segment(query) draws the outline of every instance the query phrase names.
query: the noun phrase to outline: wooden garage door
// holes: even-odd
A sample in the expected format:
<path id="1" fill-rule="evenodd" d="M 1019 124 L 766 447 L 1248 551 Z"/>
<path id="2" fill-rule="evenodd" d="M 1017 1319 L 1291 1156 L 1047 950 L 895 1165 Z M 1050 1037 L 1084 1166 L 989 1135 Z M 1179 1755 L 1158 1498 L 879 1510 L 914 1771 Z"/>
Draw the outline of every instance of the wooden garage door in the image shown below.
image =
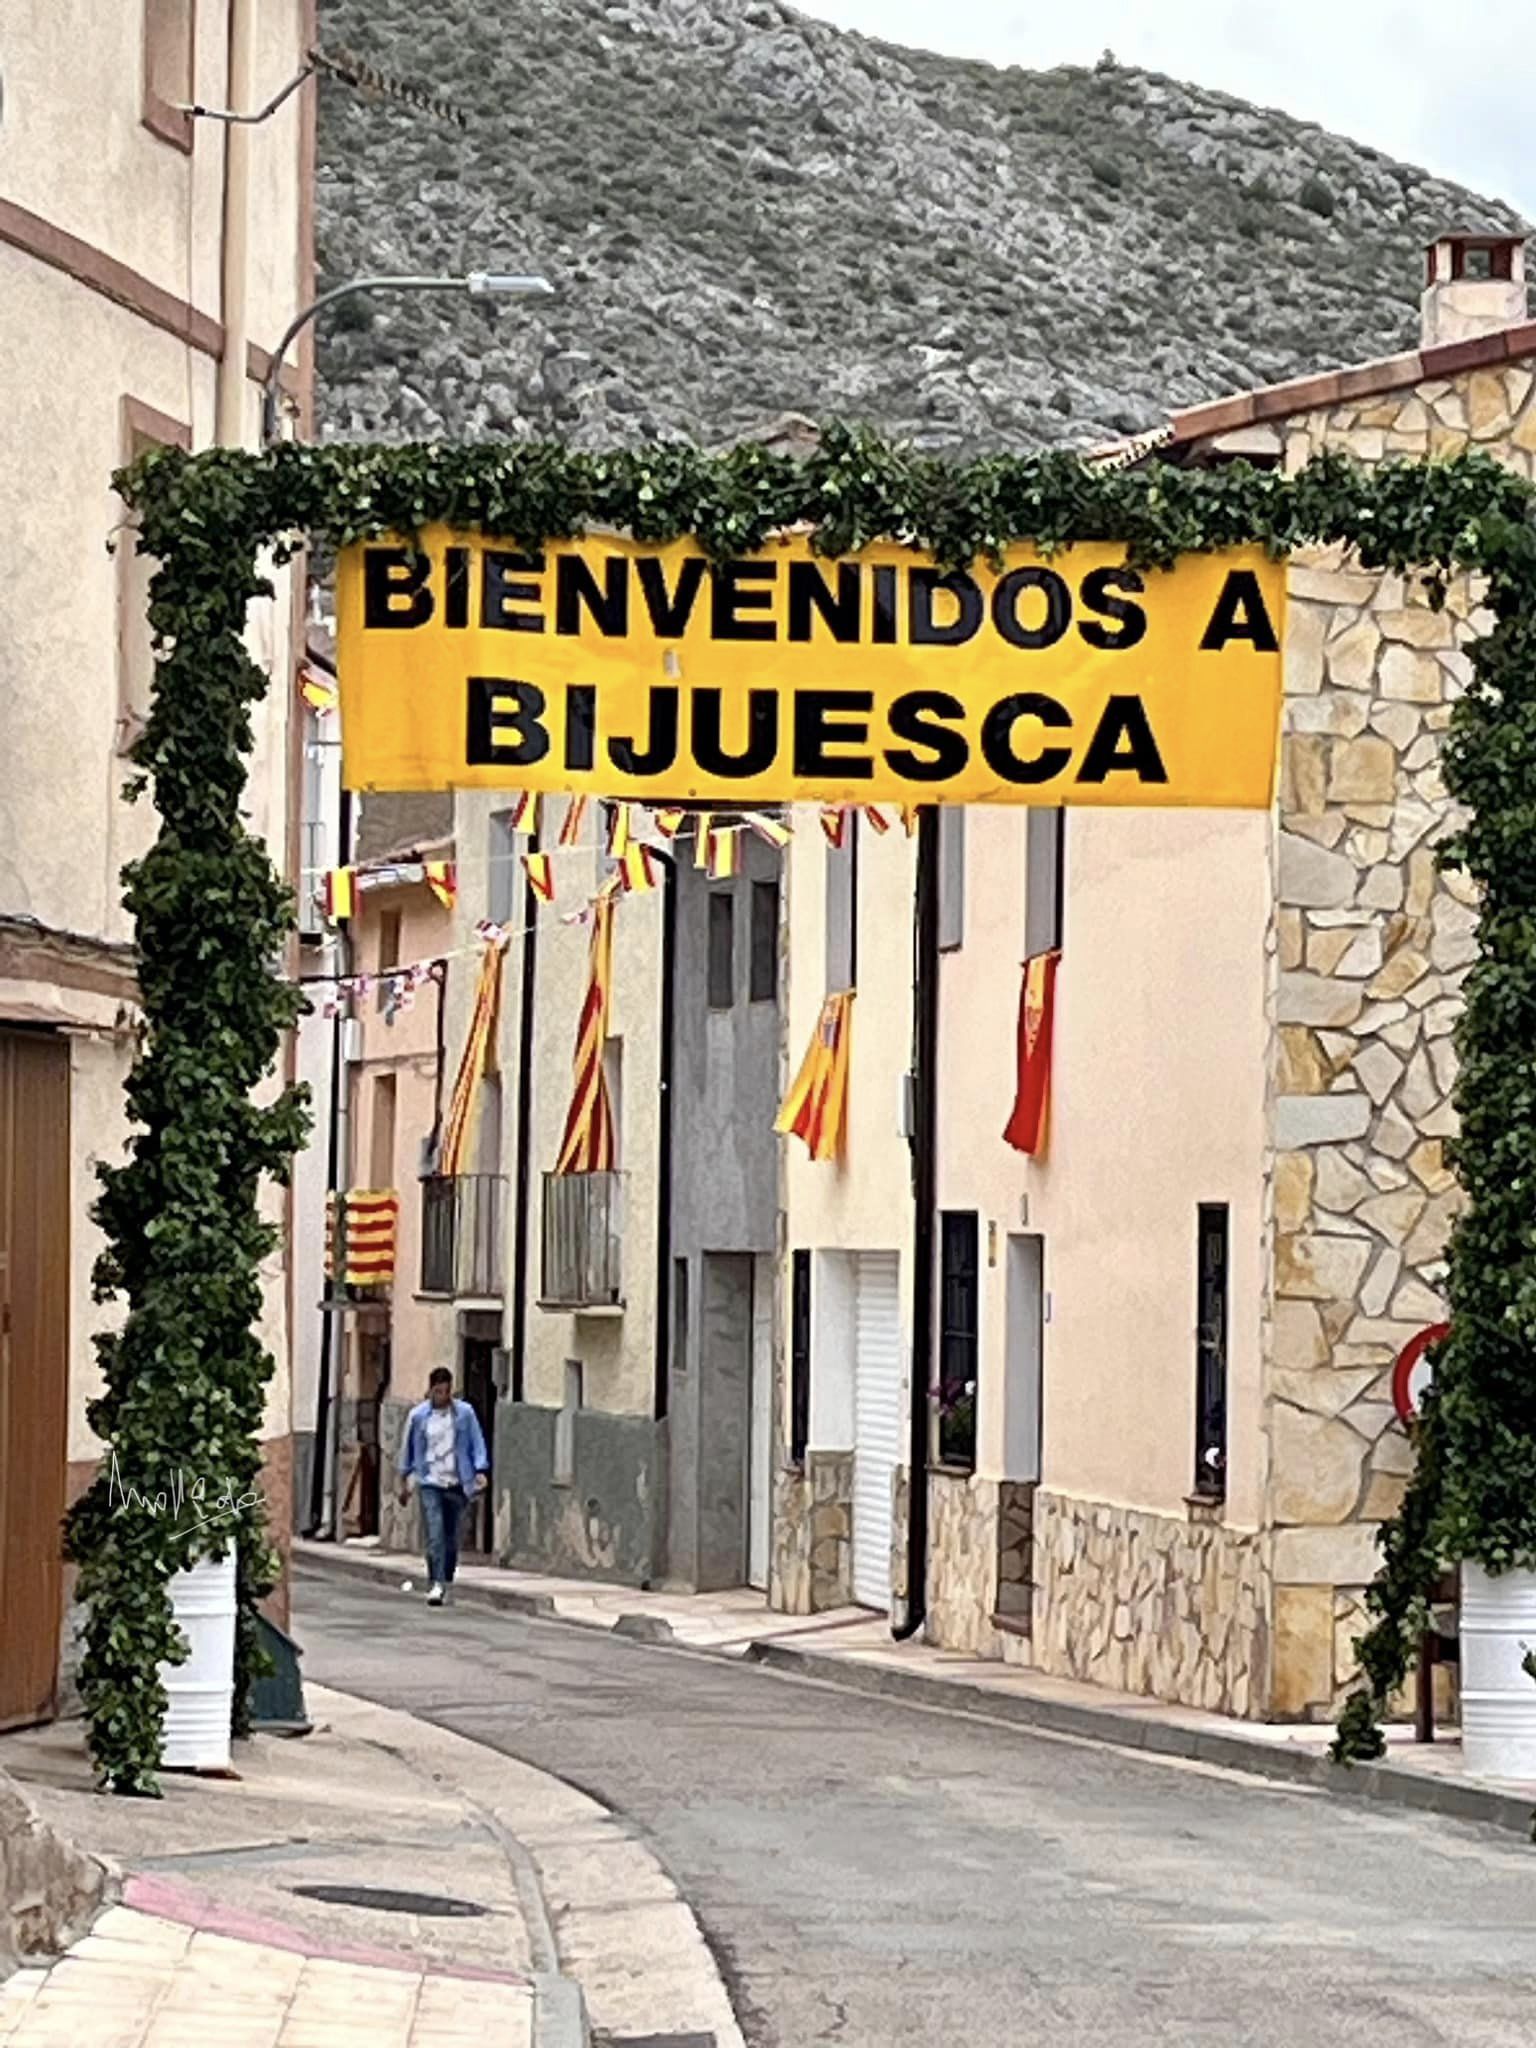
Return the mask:
<path id="1" fill-rule="evenodd" d="M 60 1520 L 65 1508 L 67 1441 L 69 1215 L 69 1051 L 66 1042 L 50 1036 L 0 1031 L 0 1727 L 45 1719 L 54 1709 L 57 1683 L 62 1587 Z"/>

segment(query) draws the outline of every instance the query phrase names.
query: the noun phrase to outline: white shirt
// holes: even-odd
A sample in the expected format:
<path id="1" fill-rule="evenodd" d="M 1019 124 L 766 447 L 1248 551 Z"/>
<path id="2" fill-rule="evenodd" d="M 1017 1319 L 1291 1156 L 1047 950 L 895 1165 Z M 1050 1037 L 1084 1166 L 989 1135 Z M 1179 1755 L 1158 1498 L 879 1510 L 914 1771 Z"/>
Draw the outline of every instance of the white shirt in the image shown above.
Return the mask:
<path id="1" fill-rule="evenodd" d="M 427 1484 L 440 1487 L 452 1487 L 459 1484 L 456 1448 L 456 1417 L 452 1403 L 440 1408 L 433 1407 L 426 1418 L 425 1429 Z"/>

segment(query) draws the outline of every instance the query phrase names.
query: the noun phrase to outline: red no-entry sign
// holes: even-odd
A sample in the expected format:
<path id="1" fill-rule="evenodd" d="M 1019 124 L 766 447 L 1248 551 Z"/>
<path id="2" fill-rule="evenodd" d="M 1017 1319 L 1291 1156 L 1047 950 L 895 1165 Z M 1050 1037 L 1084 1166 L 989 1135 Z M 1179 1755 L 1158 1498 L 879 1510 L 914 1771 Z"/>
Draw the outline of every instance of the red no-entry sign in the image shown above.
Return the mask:
<path id="1" fill-rule="evenodd" d="M 1450 1323 L 1439 1323 L 1417 1333 L 1402 1349 L 1395 1364 L 1392 1385 L 1392 1397 L 1399 1417 L 1407 1426 L 1416 1419 L 1423 1394 L 1434 1376 L 1427 1352 L 1449 1334 Z"/>

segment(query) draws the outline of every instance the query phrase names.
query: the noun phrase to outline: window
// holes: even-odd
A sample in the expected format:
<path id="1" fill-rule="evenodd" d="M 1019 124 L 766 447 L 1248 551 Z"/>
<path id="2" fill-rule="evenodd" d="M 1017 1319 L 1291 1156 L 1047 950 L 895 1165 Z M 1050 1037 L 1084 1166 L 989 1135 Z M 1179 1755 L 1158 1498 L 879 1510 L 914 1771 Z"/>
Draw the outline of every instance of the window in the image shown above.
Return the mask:
<path id="1" fill-rule="evenodd" d="M 142 123 L 160 139 L 190 154 L 193 146 L 192 118 L 181 110 L 193 100 L 196 21 L 196 0 L 143 0 L 144 58 Z"/>
<path id="2" fill-rule="evenodd" d="M 941 805 L 937 812 L 938 900 L 938 945 L 941 951 L 957 950 L 963 945 L 965 888 L 965 809 L 957 805 Z"/>
<path id="3" fill-rule="evenodd" d="M 826 993 L 838 993 L 856 987 L 857 963 L 857 911 L 859 820 L 853 813 L 844 816 L 842 845 L 826 847 L 825 921 L 826 925 Z"/>
<path id="4" fill-rule="evenodd" d="M 623 1060 L 624 1042 L 622 1036 L 611 1036 L 604 1043 L 603 1066 L 612 1120 L 614 1156 L 613 1165 L 615 1172 L 621 1167 L 623 1152 Z"/>
<path id="5" fill-rule="evenodd" d="M 125 753 L 141 732 L 149 711 L 155 663 L 147 612 L 150 582 L 157 566 L 154 559 L 137 551 L 137 529 L 130 519 L 116 537 L 118 676 L 117 747 Z M 192 439 L 189 428 L 133 398 L 122 400 L 120 443 L 126 463 L 154 447 L 175 446 L 190 451 Z"/>
<path id="6" fill-rule="evenodd" d="M 1229 1241 L 1229 1210 L 1226 1204 L 1200 1204 L 1197 1212 L 1196 1430 L 1194 1495 L 1213 1501 L 1224 1500 L 1226 1489 L 1226 1415 Z"/>
<path id="7" fill-rule="evenodd" d="M 397 1084 L 396 1075 L 391 1073 L 375 1075 L 373 1085 L 369 1152 L 370 1190 L 384 1190 L 394 1187 Z"/>
<path id="8" fill-rule="evenodd" d="M 382 979 L 399 965 L 401 942 L 401 913 L 397 908 L 380 912 L 377 937 L 376 970 L 381 979 L 377 992 L 377 1005 L 388 1021 L 392 1023 L 401 1003 L 401 987 Z"/>
<path id="9" fill-rule="evenodd" d="M 708 899 L 707 963 L 707 999 L 710 1009 L 728 1009 L 732 1006 L 734 989 L 734 893 L 729 887 L 711 890 Z"/>
<path id="10" fill-rule="evenodd" d="M 939 1463 L 971 1470 L 975 1463 L 978 1342 L 979 1217 L 975 1212 L 941 1212 L 938 1453 Z"/>
<path id="11" fill-rule="evenodd" d="M 1032 808 L 1027 813 L 1025 954 L 1027 958 L 1061 949 L 1063 931 L 1065 810 Z"/>
<path id="12" fill-rule="evenodd" d="M 758 880 L 751 884 L 751 915 L 749 997 L 752 1002 L 774 1001 L 777 994 L 778 966 L 778 882 Z"/>
<path id="13" fill-rule="evenodd" d="M 483 1074 L 480 1084 L 479 1124 L 477 1136 L 477 1153 L 478 1171 L 483 1175 L 497 1175 L 501 1172 L 502 1150 L 502 1081 L 498 1071 Z"/>
<path id="14" fill-rule="evenodd" d="M 552 1482 L 559 1485 L 572 1485 L 575 1478 L 575 1416 L 584 1403 L 583 1364 L 576 1360 L 566 1360 L 564 1370 L 564 1392 L 562 1405 L 556 1416 Z"/>
<path id="15" fill-rule="evenodd" d="M 503 926 L 512 924 L 518 866 L 517 837 L 512 824 L 513 814 L 509 809 L 492 813 L 489 822 L 487 897 L 487 916 L 490 922 Z"/>
<path id="16" fill-rule="evenodd" d="M 685 1374 L 688 1369 L 689 1323 L 689 1262 L 684 1256 L 673 1261 L 672 1366 L 674 1373 Z"/>
<path id="17" fill-rule="evenodd" d="M 811 1336 L 811 1254 L 809 1250 L 795 1250 L 792 1259 L 790 1429 L 790 1457 L 793 1462 L 803 1465 L 807 1453 L 810 1411 Z"/>

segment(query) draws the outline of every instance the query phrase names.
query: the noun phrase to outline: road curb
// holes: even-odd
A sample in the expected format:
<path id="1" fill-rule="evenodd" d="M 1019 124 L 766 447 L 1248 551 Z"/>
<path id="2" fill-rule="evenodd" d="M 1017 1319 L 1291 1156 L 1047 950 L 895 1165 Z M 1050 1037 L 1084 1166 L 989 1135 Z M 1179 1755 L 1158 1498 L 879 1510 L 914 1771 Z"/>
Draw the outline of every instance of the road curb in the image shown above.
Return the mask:
<path id="1" fill-rule="evenodd" d="M 338 1547 L 306 1544 L 302 1549 L 296 1545 L 292 1554 L 295 1569 L 356 1579 L 388 1589 L 397 1576 L 391 1563 L 373 1561 L 378 1554 L 357 1554 Z M 482 1607 L 537 1619 L 561 1619 L 552 1596 L 513 1588 L 489 1587 L 456 1580 L 451 1590 L 454 1605 Z"/>
<path id="2" fill-rule="evenodd" d="M 941 1678 L 888 1665 L 862 1662 L 761 1638 L 747 1647 L 749 1662 L 855 1692 L 941 1708 L 985 1714 L 988 1718 L 1102 1743 L 1132 1752 L 1196 1762 L 1317 1789 L 1338 1798 L 1419 1811 L 1485 1825 L 1532 1840 L 1533 1804 L 1527 1796 L 1493 1787 L 1432 1777 L 1387 1761 L 1343 1767 L 1333 1764 L 1325 1754 L 1253 1737 L 1136 1717 L 1126 1710 L 1006 1693 L 957 1678 Z"/>

